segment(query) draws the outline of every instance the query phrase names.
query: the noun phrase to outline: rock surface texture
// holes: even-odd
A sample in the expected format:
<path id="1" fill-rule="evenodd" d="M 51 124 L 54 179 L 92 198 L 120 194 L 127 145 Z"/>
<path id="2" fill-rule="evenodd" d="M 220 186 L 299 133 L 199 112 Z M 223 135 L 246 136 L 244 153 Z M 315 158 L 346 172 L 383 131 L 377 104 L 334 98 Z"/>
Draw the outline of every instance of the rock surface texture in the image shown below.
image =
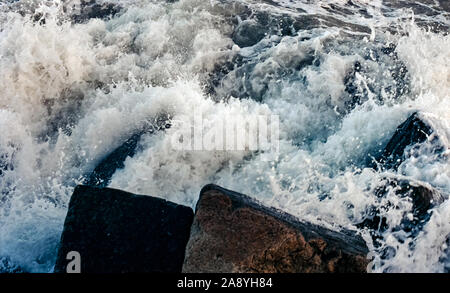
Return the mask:
<path id="1" fill-rule="evenodd" d="M 335 232 L 309 223 L 305 223 L 290 215 L 272 208 L 267 208 L 249 197 L 214 185 L 207 185 L 202 190 L 198 201 L 190 238 L 187 246 L 183 272 L 221 272 L 290 273 L 299 272 L 303 273 L 328 272 L 365 272 L 369 261 L 366 257 L 368 250 L 362 238 L 349 231 Z"/>
<path id="2" fill-rule="evenodd" d="M 70 251 L 79 252 L 81 261 L 81 273 L 157 272 L 181 272 L 183 260 L 193 218 L 193 212 L 191 208 L 175 204 L 161 199 L 148 196 L 137 195 L 114 189 L 83 186 L 77 186 L 70 201 L 68 213 L 65 222 L 54 272 L 66 272 L 66 267 L 69 261 L 65 258 Z"/>

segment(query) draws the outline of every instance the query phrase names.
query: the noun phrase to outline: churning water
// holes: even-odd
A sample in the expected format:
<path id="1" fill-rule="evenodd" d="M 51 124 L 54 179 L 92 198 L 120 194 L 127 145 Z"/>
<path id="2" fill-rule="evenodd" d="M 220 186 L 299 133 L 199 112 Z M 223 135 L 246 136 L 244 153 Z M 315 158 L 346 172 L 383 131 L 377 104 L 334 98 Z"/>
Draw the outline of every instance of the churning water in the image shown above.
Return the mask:
<path id="1" fill-rule="evenodd" d="M 303 219 L 338 230 L 343 227 L 361 232 L 375 256 L 373 272 L 448 272 L 450 267 L 450 200 L 432 209 L 431 217 L 417 236 L 396 229 L 406 213 L 411 213 L 411 201 L 390 195 L 386 198 L 398 208 L 385 211 L 388 227 L 378 245 L 374 245 L 368 231 L 356 228 L 371 208 L 385 204 L 373 193 L 389 176 L 399 176 L 431 186 L 445 195 L 450 194 L 449 140 L 450 136 L 450 3 L 446 0 L 397 1 L 389 0 L 212 0 L 96 1 L 104 10 L 87 10 L 85 1 L 3 0 L 0 4 L 0 271 L 18 268 L 30 272 L 52 272 L 69 198 L 75 185 L 81 183 L 104 157 L 143 127 L 167 121 L 172 127 L 142 135 L 136 155 L 126 159 L 124 168 L 115 172 L 109 186 L 136 193 L 156 196 L 194 207 L 202 185 L 212 183 L 253 196 L 269 205 L 282 209 Z M 260 160 L 261 153 L 245 151 L 179 151 L 171 147 L 172 134 L 191 131 L 181 122 L 193 112 L 202 113 L 205 129 L 228 117 L 253 117 L 259 115 L 278 115 L 280 120 L 280 143 L 278 153 L 264 153 L 272 160 Z M 416 110 L 432 124 L 445 150 L 438 158 L 432 150 L 431 141 L 423 144 L 394 171 L 376 172 L 366 164 L 387 142 L 399 124 Z"/>

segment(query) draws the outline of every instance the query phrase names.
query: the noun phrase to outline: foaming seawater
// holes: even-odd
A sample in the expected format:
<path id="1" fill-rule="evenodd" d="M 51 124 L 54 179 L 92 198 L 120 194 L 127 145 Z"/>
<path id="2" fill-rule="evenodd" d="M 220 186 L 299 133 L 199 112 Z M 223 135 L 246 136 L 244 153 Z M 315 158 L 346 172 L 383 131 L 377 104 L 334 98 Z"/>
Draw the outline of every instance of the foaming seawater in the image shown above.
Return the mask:
<path id="1" fill-rule="evenodd" d="M 51 272 L 69 199 L 75 185 L 82 182 L 103 158 L 124 142 L 136 131 L 166 118 L 171 128 L 142 135 L 136 155 L 125 159 L 124 168 L 114 172 L 109 186 L 137 193 L 161 197 L 194 207 L 202 185 L 213 183 L 253 196 L 269 205 L 285 210 L 303 219 L 335 229 L 344 227 L 361 232 L 375 256 L 373 270 L 378 272 L 449 271 L 448 239 L 450 234 L 448 200 L 434 209 L 418 236 L 395 230 L 413 206 L 407 199 L 388 194 L 384 202 L 377 198 L 374 191 L 385 183 L 388 176 L 399 176 L 427 184 L 446 195 L 450 194 L 449 133 L 450 47 L 448 10 L 436 5 L 408 6 L 397 1 L 331 1 L 312 4 L 307 1 L 207 1 L 199 0 L 161 1 L 105 1 L 96 3 L 119 5 L 114 14 L 88 19 L 82 16 L 84 1 L 35 1 L 6 3 L 0 6 L 0 241 L 0 271 L 17 267 L 30 272 Z M 280 119 L 280 144 L 277 152 L 223 151 L 179 151 L 172 147 L 174 134 L 188 134 L 193 113 L 201 114 L 205 122 L 202 130 L 206 132 L 215 125 L 239 116 L 249 120 L 261 115 L 278 115 Z M 380 152 L 399 125 L 414 111 L 420 111 L 436 132 L 443 151 L 436 156 L 432 139 L 415 149 L 395 171 L 378 172 L 368 167 L 368 162 Z M 373 243 L 368 231 L 357 228 L 372 207 L 382 207 L 388 200 L 399 208 L 386 211 L 388 228 L 377 246 Z"/>

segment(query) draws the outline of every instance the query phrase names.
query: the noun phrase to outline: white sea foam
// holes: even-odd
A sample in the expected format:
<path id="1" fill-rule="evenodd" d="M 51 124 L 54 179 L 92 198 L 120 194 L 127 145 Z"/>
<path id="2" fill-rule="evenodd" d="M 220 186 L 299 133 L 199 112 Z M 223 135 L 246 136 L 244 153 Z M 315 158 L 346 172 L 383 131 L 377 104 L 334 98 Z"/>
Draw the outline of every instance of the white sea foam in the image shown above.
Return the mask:
<path id="1" fill-rule="evenodd" d="M 382 15 L 380 1 L 356 1 L 359 7 L 366 7 L 372 18 L 357 14 L 334 14 L 325 8 L 333 4 L 345 6 L 344 0 L 309 5 L 305 2 L 275 1 L 283 5 L 275 7 L 252 0 L 252 10 L 291 15 L 319 14 L 373 29 L 371 34 L 354 29 L 355 37 L 348 37 L 351 27 L 317 27 L 289 36 L 267 36 L 253 47 L 238 48 L 231 39 L 234 25 L 230 15 L 244 11 L 242 5 L 221 1 L 181 0 L 174 3 L 159 1 L 118 1 L 124 8 L 118 15 L 108 20 L 94 19 L 73 25 L 60 6 L 35 4 L 29 11 L 40 11 L 45 17 L 45 25 L 39 25 L 28 16 L 15 13 L 15 6 L 2 7 L 0 17 L 0 162 L 7 165 L 0 178 L 0 258 L 6 258 L 26 271 L 51 272 L 67 206 L 73 187 L 89 174 L 100 160 L 143 126 L 164 117 L 172 121 L 170 129 L 142 136 L 137 154 L 125 161 L 125 167 L 114 174 L 110 186 L 137 193 L 160 197 L 194 207 L 201 187 L 211 182 L 255 197 L 268 204 L 285 210 L 301 218 L 335 229 L 343 227 L 355 230 L 372 205 L 381 206 L 388 200 L 400 208 L 388 211 L 386 215 L 389 226 L 394 228 L 411 209 L 411 203 L 390 193 L 382 203 L 372 193 L 389 176 L 399 175 L 424 182 L 446 194 L 450 193 L 449 135 L 450 107 L 449 35 L 427 31 L 411 22 L 405 25 L 396 24 L 401 30 L 399 34 L 386 33 L 385 27 L 395 21 L 395 14 L 410 20 L 410 11 L 392 10 L 392 15 Z M 202 112 L 205 131 L 219 121 L 234 116 L 253 118 L 258 115 L 280 115 L 280 148 L 278 153 L 253 153 L 245 151 L 177 151 L 170 144 L 175 133 L 189 133 L 188 121 L 192 112 Z M 403 235 L 386 236 L 381 248 L 374 248 L 366 230 L 361 232 L 378 257 L 375 271 L 445 271 L 449 266 L 445 244 L 450 233 L 448 200 L 434 209 L 431 218 L 418 237 L 402 239 Z M 436 130 L 445 153 L 438 159 L 432 151 L 431 139 L 420 148 L 418 156 L 410 156 L 399 168 L 398 174 L 376 172 L 365 167 L 365 160 L 388 141 L 397 126 L 417 109 Z M 233 61 L 236 56 L 255 66 L 229 72 L 214 89 L 210 94 L 204 86 L 218 65 Z M 353 85 L 365 99 L 354 103 L 345 84 L 357 61 L 364 70 L 354 73 Z M 397 73 L 402 63 L 408 70 L 409 84 L 402 85 L 392 78 L 392 72 Z M 391 42 L 397 45 L 394 53 L 382 54 L 379 49 Z M 396 252 L 394 256 L 381 259 L 381 250 L 391 246 Z M 242 96 L 233 98 L 233 89 L 242 89 Z M 448 18 L 437 17 L 439 21 L 449 24 Z M 270 161 L 260 160 L 261 155 L 270 156 Z"/>

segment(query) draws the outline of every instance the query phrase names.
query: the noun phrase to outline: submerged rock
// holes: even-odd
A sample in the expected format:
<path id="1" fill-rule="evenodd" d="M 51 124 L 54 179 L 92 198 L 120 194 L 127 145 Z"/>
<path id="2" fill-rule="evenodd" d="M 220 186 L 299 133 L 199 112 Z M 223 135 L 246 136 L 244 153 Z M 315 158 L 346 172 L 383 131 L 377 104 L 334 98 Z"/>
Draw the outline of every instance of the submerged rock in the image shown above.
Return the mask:
<path id="1" fill-rule="evenodd" d="M 139 131 L 134 134 L 121 145 L 115 149 L 104 158 L 100 162 L 94 169 L 90 175 L 84 180 L 83 184 L 91 186 L 104 187 L 108 186 L 112 177 L 116 170 L 124 168 L 124 162 L 129 157 L 133 157 L 136 153 L 138 144 L 142 136 L 147 133 L 151 133 L 171 127 L 167 117 L 160 117 L 155 120 L 154 124 L 147 126 L 142 130 Z"/>
<path id="2" fill-rule="evenodd" d="M 379 205 L 370 207 L 368 215 L 361 223 L 355 225 L 359 228 L 369 230 L 376 247 L 382 244 L 379 240 L 384 238 L 386 233 L 400 232 L 401 237 L 416 237 L 431 217 L 432 209 L 445 201 L 449 197 L 427 183 L 396 175 L 391 175 L 383 178 L 382 184 L 375 189 L 374 194 L 378 199 Z M 376 170 L 381 171 L 397 172 L 401 164 L 409 158 L 421 156 L 423 151 L 427 155 L 432 155 L 437 161 L 445 157 L 445 148 L 438 134 L 431 125 L 435 125 L 430 118 L 422 114 L 415 112 L 397 128 L 388 143 L 375 159 L 368 165 Z M 412 203 L 412 210 L 404 211 L 400 214 L 400 221 L 398 225 L 388 224 L 388 214 L 400 210 L 397 201 L 407 198 Z M 387 252 L 385 257 L 392 257 L 393 253 Z"/>
<path id="3" fill-rule="evenodd" d="M 392 178 L 387 178 L 386 183 L 375 190 L 375 195 L 380 199 L 386 197 L 389 192 L 394 192 L 398 197 L 403 198 L 408 197 L 412 203 L 412 208 L 410 216 L 405 213 L 404 218 L 403 218 L 399 227 L 390 227 L 396 230 L 402 230 L 406 232 L 411 232 L 414 236 L 421 230 L 423 226 L 429 219 L 431 215 L 430 209 L 440 204 L 445 201 L 446 197 L 431 186 L 427 186 L 423 183 L 411 180 Z M 360 228 L 367 228 L 372 230 L 372 236 L 376 239 L 384 232 L 388 229 L 387 220 L 382 214 L 390 209 L 396 208 L 394 203 L 389 202 L 380 208 L 373 208 L 368 217 L 356 226 Z"/>
<path id="4" fill-rule="evenodd" d="M 136 151 L 137 145 L 143 133 L 141 132 L 133 135 L 128 139 L 120 146 L 103 159 L 95 168 L 88 178 L 84 182 L 85 185 L 101 187 L 105 187 L 109 184 L 112 177 L 116 170 L 124 168 L 124 162 L 127 157 L 133 157 Z"/>
<path id="5" fill-rule="evenodd" d="M 264 273 L 287 272 L 365 272 L 368 264 L 366 257 L 368 250 L 362 238 L 350 231 L 336 232 L 309 223 L 303 222 L 290 215 L 275 209 L 266 207 L 247 196 L 212 185 L 207 185 L 202 190 L 198 201 L 190 238 L 186 250 L 186 255 L 183 267 L 183 272 L 193 273 L 202 272 L 251 272 Z"/>
<path id="6" fill-rule="evenodd" d="M 183 206 L 161 199 L 148 196 L 137 195 L 114 189 L 83 186 L 77 186 L 70 201 L 69 208 L 65 221 L 54 272 L 66 272 L 66 267 L 70 261 L 65 259 L 69 252 L 74 251 L 80 253 L 81 267 L 81 272 L 90 273 L 154 272 L 181 272 L 182 264 L 193 218 L 193 212 L 191 208 Z"/>
<path id="7" fill-rule="evenodd" d="M 420 232 L 431 216 L 431 209 L 445 201 L 448 196 L 443 194 L 428 184 L 407 178 L 394 177 L 384 178 L 382 185 L 375 189 L 375 195 L 383 205 L 376 207 L 372 207 L 368 213 L 368 217 L 355 226 L 361 228 L 365 228 L 369 229 L 374 240 L 374 244 L 377 245 L 379 240 L 388 229 L 392 232 L 401 231 L 409 233 L 409 237 L 414 237 Z M 427 151 L 432 153 L 438 160 L 443 153 L 444 148 L 439 137 L 429 121 L 422 114 L 415 112 L 397 128 L 395 132 L 387 144 L 372 163 L 368 165 L 379 171 L 390 170 L 396 172 L 401 164 L 409 157 L 420 155 L 420 152 L 415 152 L 427 141 L 431 144 Z M 401 222 L 398 226 L 392 227 L 388 227 L 386 214 L 393 209 L 398 209 L 395 202 L 398 200 L 394 197 L 401 198 L 408 198 L 412 204 L 412 209 L 403 213 Z M 394 198 L 387 200 L 387 196 L 393 192 Z"/>

